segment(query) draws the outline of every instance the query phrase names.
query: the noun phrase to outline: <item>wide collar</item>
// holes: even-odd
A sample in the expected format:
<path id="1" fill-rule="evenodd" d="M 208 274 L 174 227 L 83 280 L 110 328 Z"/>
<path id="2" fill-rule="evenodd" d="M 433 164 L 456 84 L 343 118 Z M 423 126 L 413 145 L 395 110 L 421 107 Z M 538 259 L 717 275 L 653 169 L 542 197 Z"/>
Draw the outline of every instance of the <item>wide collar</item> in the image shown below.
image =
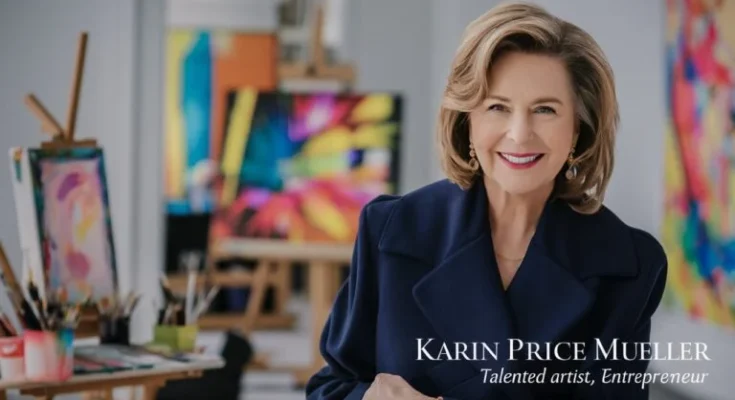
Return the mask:
<path id="1" fill-rule="evenodd" d="M 509 354 L 508 340 L 518 338 L 526 342 L 546 343 L 556 341 L 591 309 L 595 296 L 589 282 L 605 276 L 630 277 L 637 275 L 635 251 L 628 229 L 607 210 L 592 216 L 578 214 L 562 201 L 552 199 L 547 202 L 525 257 L 508 290 L 503 289 L 493 249 L 488 216 L 488 201 L 484 186 L 479 182 L 465 192 L 450 184 L 437 185 L 427 190 L 404 197 L 398 204 L 380 242 L 380 249 L 421 260 L 434 267 L 413 287 L 413 295 L 417 304 L 443 341 L 448 343 L 463 342 L 500 343 L 497 360 L 473 361 L 477 374 L 486 367 L 496 371 L 514 368 L 507 361 Z M 513 399 L 529 399 L 530 393 L 518 385 L 503 388 Z M 491 388 L 473 387 L 471 393 L 485 392 Z"/>

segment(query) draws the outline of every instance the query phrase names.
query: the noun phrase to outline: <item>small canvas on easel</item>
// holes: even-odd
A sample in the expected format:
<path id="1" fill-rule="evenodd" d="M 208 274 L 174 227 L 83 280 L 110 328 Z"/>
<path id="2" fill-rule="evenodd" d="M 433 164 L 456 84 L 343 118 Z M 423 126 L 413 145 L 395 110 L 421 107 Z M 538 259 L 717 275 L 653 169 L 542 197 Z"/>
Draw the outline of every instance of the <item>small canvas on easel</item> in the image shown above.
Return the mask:
<path id="1" fill-rule="evenodd" d="M 116 285 L 116 267 L 103 150 L 95 147 L 61 149 L 11 149 L 12 170 L 21 241 L 34 272 L 39 272 L 37 266 L 42 266 L 42 273 L 50 290 L 65 289 L 70 301 L 79 301 L 91 294 L 93 300 L 113 296 Z"/>

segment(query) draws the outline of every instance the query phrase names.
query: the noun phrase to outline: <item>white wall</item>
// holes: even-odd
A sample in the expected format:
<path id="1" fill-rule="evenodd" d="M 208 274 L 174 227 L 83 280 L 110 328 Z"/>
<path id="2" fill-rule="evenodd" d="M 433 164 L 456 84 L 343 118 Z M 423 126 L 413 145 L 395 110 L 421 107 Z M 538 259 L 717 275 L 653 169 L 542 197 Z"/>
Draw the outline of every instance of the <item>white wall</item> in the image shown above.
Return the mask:
<path id="1" fill-rule="evenodd" d="M 431 178 L 429 166 L 435 154 L 433 147 L 433 123 L 431 98 L 432 80 L 430 64 L 432 40 L 432 7 L 427 7 L 427 0 L 373 0 L 367 1 L 350 0 L 345 51 L 347 58 L 353 61 L 358 71 L 356 91 L 388 91 L 400 93 L 404 98 L 400 169 L 400 185 L 403 193 L 415 189 L 429 182 Z"/>

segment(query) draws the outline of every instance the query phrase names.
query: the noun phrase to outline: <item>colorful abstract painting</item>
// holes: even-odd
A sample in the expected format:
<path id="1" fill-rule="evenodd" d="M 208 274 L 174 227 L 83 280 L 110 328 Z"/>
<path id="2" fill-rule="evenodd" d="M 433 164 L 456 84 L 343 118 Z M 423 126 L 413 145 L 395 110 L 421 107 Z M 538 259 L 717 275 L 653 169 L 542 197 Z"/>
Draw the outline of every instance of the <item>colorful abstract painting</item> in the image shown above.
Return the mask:
<path id="1" fill-rule="evenodd" d="M 667 299 L 695 319 L 735 329 L 735 125 L 735 0 L 718 1 L 668 0 L 667 4 L 668 22 L 666 55 L 667 61 L 668 116 L 665 163 L 666 210 L 663 229 L 664 244 L 669 258 L 669 277 Z"/>
<path id="2" fill-rule="evenodd" d="M 174 29 L 168 32 L 166 48 L 165 95 L 165 139 L 164 143 L 165 169 L 164 185 L 168 214 L 185 215 L 211 212 L 214 206 L 212 194 L 212 182 L 217 172 L 216 164 L 221 156 L 225 113 L 225 102 L 229 91 L 243 87 L 253 87 L 263 90 L 274 90 L 277 84 L 277 73 L 278 45 L 276 36 L 272 34 L 188 29 Z"/>
<path id="3" fill-rule="evenodd" d="M 116 266 L 103 152 L 96 148 L 75 148 L 61 151 L 37 149 L 19 150 L 13 151 L 16 206 L 26 211 L 19 213 L 19 227 L 21 231 L 21 242 L 26 252 L 41 253 L 27 255 L 30 262 L 41 262 L 46 287 L 55 290 L 64 287 L 71 301 L 81 300 L 90 295 L 95 299 L 112 296 L 116 287 Z"/>
<path id="4" fill-rule="evenodd" d="M 351 242 L 355 239 L 360 211 L 366 203 L 379 195 L 396 191 L 398 164 L 398 152 L 401 123 L 401 100 L 398 96 L 382 93 L 341 95 L 329 94 L 294 94 L 259 92 L 253 89 L 233 91 L 229 96 L 224 151 L 221 163 L 221 175 L 216 186 L 220 209 L 216 212 L 211 225 L 211 237 L 241 237 L 274 238 L 297 242 Z"/>

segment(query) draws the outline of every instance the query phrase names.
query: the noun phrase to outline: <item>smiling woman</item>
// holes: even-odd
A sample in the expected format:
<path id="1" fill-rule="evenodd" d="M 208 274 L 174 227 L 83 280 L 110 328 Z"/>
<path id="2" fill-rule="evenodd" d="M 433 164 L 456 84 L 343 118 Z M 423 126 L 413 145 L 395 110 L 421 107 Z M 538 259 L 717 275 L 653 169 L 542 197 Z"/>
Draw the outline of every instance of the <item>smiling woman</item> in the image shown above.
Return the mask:
<path id="1" fill-rule="evenodd" d="M 464 400 L 553 398 L 647 400 L 648 386 L 624 379 L 607 385 L 587 385 L 617 371 L 642 375 L 648 367 L 648 357 L 637 353 L 628 358 L 596 359 L 581 350 L 586 343 L 600 343 L 608 353 L 622 354 L 624 343 L 649 343 L 651 316 L 659 305 L 667 275 L 667 259 L 660 244 L 649 234 L 624 223 L 602 204 L 612 170 L 618 109 L 612 70 L 600 47 L 586 32 L 536 6 L 511 2 L 491 9 L 468 26 L 453 63 L 439 115 L 438 130 L 443 167 L 449 178 L 401 196 L 380 196 L 363 209 L 349 279 L 339 293 L 323 333 L 321 349 L 328 366 L 313 376 L 307 387 L 307 399 L 421 400 L 437 398 Z M 505 371 L 522 376 L 585 376 L 584 380 L 488 381 L 483 371 Z M 443 355 L 453 349 L 458 357 L 416 357 L 416 339 L 435 338 L 421 343 L 420 354 Z M 477 343 L 489 345 L 492 357 L 474 357 Z M 523 348 L 493 347 L 493 343 L 524 343 Z"/>

